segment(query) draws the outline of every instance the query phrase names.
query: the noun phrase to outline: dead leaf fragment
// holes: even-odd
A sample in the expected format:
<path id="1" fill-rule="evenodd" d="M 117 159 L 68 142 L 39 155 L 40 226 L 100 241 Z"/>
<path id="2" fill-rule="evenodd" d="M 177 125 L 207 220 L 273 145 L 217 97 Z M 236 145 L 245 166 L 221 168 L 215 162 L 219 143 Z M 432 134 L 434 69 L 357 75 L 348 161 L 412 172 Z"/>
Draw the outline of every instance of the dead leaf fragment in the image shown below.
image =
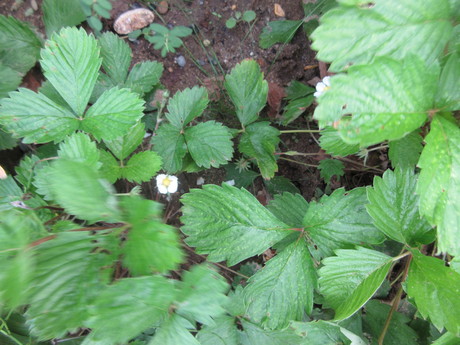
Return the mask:
<path id="1" fill-rule="evenodd" d="M 271 82 L 268 83 L 269 88 L 268 93 L 268 100 L 267 100 L 269 107 L 269 111 L 268 116 L 272 119 L 274 119 L 279 112 L 281 107 L 281 102 L 284 97 L 286 97 L 286 94 L 284 88 L 275 83 Z"/>
<path id="2" fill-rule="evenodd" d="M 282 7 L 277 3 L 275 3 L 274 6 L 274 12 L 276 16 L 281 17 L 285 17 L 285 13 Z"/>

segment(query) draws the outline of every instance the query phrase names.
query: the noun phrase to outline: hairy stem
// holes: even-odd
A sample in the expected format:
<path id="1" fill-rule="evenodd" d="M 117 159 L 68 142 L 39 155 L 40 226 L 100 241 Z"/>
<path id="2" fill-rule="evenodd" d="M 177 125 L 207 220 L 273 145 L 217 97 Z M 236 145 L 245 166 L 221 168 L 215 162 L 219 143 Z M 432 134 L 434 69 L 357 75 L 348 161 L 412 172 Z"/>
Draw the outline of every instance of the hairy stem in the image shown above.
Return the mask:
<path id="1" fill-rule="evenodd" d="M 319 130 L 303 129 L 305 130 L 281 130 L 280 132 L 281 134 L 294 133 L 318 133 L 321 131 Z"/>

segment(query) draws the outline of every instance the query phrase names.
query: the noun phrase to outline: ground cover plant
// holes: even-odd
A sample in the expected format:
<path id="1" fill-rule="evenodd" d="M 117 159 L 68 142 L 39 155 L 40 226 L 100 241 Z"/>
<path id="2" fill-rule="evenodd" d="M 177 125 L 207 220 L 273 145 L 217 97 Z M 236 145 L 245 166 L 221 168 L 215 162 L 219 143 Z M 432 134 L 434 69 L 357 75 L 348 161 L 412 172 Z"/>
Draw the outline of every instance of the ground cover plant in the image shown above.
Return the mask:
<path id="1" fill-rule="evenodd" d="M 6 344 L 160 345 L 357 344 L 460 344 L 460 127 L 460 48 L 458 42 L 460 3 L 455 0 L 374 0 L 342 0 L 301 3 L 304 19 L 271 21 L 260 33 L 258 44 L 264 49 L 280 43 L 273 65 L 295 35 L 308 36 L 319 60 L 316 88 L 294 79 L 283 91 L 269 80 L 259 59 L 244 59 L 210 81 L 171 91 L 161 82 L 169 71 L 160 61 L 133 61 L 136 46 L 97 26 L 94 34 L 86 30 L 64 20 L 45 19 L 47 37 L 42 41 L 25 22 L 0 15 L 0 69 L 6 76 L 0 101 L 1 149 L 19 146 L 25 151 L 15 165 L 0 164 L 0 342 Z M 309 197 L 287 178 L 284 162 L 308 165 L 323 181 Z M 44 75 L 36 90 L 19 86 L 21 77 L 37 60 Z M 298 152 L 295 144 L 301 134 L 313 136 L 322 152 Z M 351 166 L 358 167 L 371 177 L 370 183 L 344 185 Z M 208 174 L 226 173 L 219 183 L 198 182 L 191 188 L 184 187 L 188 177 Z M 70 11 L 44 0 L 45 13 Z M 375 152 L 384 157 L 380 166 L 369 164 Z M 320 162 L 314 165 L 293 159 L 314 156 Z M 196 37 L 202 48 L 206 48 L 198 30 L 181 44 Z M 187 1 L 171 3 L 186 14 Z M 9 53 L 14 52 L 19 59 L 12 62 Z M 328 76 L 319 71 L 328 65 Z M 209 66 L 216 72 L 219 61 Z"/>

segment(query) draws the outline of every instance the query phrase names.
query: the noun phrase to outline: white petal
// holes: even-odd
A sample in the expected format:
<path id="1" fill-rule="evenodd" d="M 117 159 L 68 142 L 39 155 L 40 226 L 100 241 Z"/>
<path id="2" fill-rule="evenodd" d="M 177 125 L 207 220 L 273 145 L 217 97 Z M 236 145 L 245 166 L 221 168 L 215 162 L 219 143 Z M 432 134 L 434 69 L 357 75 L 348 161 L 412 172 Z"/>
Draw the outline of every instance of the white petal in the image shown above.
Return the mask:
<path id="1" fill-rule="evenodd" d="M 4 169 L 0 166 L 0 179 L 5 180 L 3 179 L 7 179 L 7 175 Z"/>
<path id="2" fill-rule="evenodd" d="M 328 87 L 330 87 L 330 79 L 331 77 L 329 76 L 327 76 L 323 78 L 323 83 Z"/>
<path id="3" fill-rule="evenodd" d="M 316 86 L 316 90 L 319 92 L 323 92 L 327 87 L 327 85 L 322 82 L 319 82 Z"/>
<path id="4" fill-rule="evenodd" d="M 322 94 L 323 93 L 318 91 L 313 94 L 315 98 L 316 97 L 317 98 L 321 96 Z"/>
<path id="5" fill-rule="evenodd" d="M 169 176 L 170 184 L 167 189 L 168 192 L 171 193 L 175 193 L 177 191 L 178 187 L 178 181 L 177 177 L 173 176 Z"/>
<path id="6" fill-rule="evenodd" d="M 158 189 L 158 191 L 162 194 L 167 194 L 168 192 L 168 190 L 166 186 L 161 185 L 157 185 Z"/>

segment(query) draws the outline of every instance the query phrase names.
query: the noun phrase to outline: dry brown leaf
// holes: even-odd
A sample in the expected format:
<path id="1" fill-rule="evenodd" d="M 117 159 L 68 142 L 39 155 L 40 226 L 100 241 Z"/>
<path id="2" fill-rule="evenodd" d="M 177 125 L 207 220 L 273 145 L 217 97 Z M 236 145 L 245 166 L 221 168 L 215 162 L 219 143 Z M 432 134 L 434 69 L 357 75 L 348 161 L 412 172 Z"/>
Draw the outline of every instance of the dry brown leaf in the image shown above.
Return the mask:
<path id="1" fill-rule="evenodd" d="M 279 112 L 279 111 L 281 107 L 281 102 L 284 97 L 286 97 L 286 94 L 284 88 L 275 83 L 271 82 L 268 83 L 269 88 L 268 93 L 268 99 L 269 111 L 268 116 L 272 119 L 274 119 Z"/>
<path id="2" fill-rule="evenodd" d="M 277 3 L 275 3 L 274 6 L 274 12 L 276 16 L 281 17 L 285 17 L 285 13 L 282 7 Z"/>

